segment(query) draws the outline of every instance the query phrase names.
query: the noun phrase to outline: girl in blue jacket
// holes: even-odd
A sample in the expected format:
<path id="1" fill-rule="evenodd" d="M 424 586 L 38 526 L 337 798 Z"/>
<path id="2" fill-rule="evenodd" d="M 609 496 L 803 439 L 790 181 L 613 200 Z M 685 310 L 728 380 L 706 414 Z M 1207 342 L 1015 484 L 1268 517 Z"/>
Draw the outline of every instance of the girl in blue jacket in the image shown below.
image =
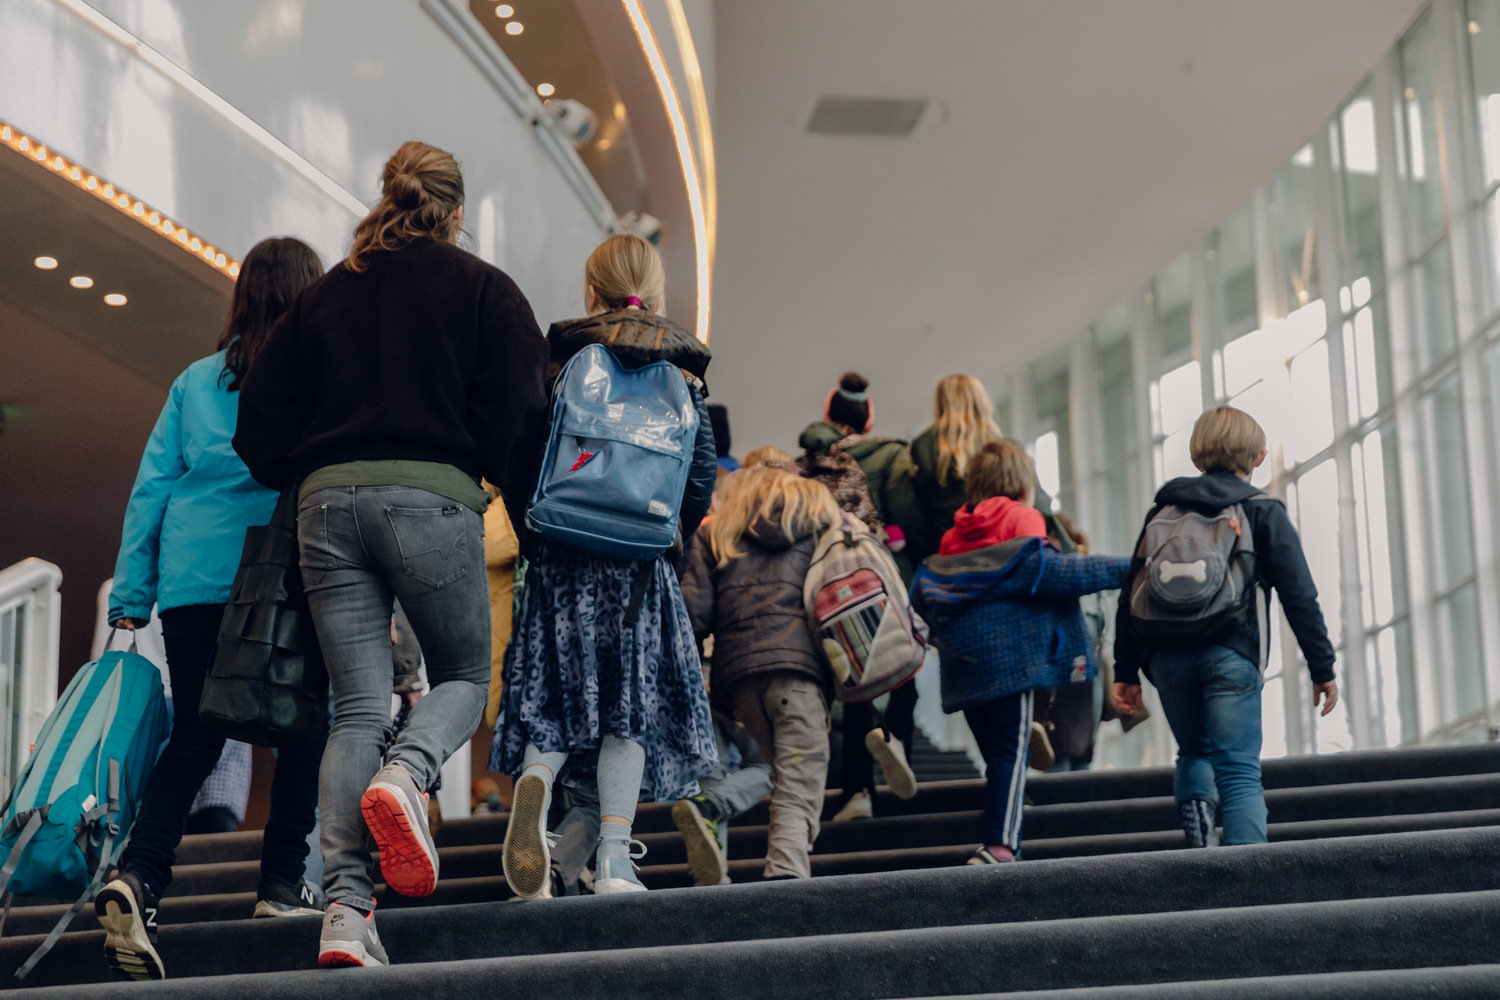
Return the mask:
<path id="1" fill-rule="evenodd" d="M 196 793 L 222 754 L 224 735 L 201 724 L 197 709 L 248 527 L 269 523 L 278 495 L 254 482 L 231 443 L 237 424 L 238 388 L 270 328 L 301 290 L 323 274 L 316 252 L 295 238 L 276 238 L 259 242 L 244 259 L 217 353 L 191 364 L 175 381 L 146 446 L 127 509 L 107 615 L 112 625 L 132 629 L 148 621 L 153 604 L 159 609 L 173 694 L 174 723 L 170 741 L 157 763 L 115 877 L 97 894 L 96 911 L 106 931 L 105 957 L 116 971 L 133 980 L 164 978 L 163 964 L 155 948 L 157 901 L 171 881 L 175 852 Z M 305 747 L 283 747 L 278 757 L 269 819 L 264 839 L 255 917 L 318 913 L 322 909 L 302 878 L 308 837 L 316 818 L 318 767 L 324 740 L 318 739 Z"/>

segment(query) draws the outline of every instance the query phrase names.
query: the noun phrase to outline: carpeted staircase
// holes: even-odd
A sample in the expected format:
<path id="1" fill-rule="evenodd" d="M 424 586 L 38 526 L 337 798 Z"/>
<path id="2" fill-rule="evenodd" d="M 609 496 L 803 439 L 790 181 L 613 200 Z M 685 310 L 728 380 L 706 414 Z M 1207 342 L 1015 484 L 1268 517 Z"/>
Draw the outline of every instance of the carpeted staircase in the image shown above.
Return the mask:
<path id="1" fill-rule="evenodd" d="M 523 996 L 534 1000 L 649 997 L 981 997 L 1031 1000 L 1157 998 L 1495 998 L 1500 987 L 1500 746 L 1470 746 L 1290 759 L 1266 763 L 1271 845 L 1182 851 L 1167 769 L 1031 776 L 1024 863 L 982 868 L 962 867 L 978 840 L 979 781 L 926 783 L 913 801 L 879 797 L 876 819 L 825 825 L 814 856 L 814 880 L 756 883 L 765 836 L 765 805 L 742 818 L 729 837 L 735 886 L 692 889 L 681 844 L 662 805 L 642 807 L 637 830 L 650 849 L 642 876 L 657 891 L 637 896 L 508 902 L 499 857 L 503 816 L 447 822 L 441 830 L 442 876 L 436 895 L 417 901 L 380 891 L 379 927 L 395 967 L 332 971 L 315 968 L 318 919 L 251 920 L 259 835 L 248 833 L 187 838 L 170 896 L 162 903 L 160 948 L 170 980 L 128 985 L 113 979 L 101 957 L 102 934 L 87 913 L 29 978 L 38 995 L 251 998 L 345 995 L 378 998 Z M 0 980 L 5 984 L 61 910 L 57 905 L 17 906 L 0 943 Z"/>

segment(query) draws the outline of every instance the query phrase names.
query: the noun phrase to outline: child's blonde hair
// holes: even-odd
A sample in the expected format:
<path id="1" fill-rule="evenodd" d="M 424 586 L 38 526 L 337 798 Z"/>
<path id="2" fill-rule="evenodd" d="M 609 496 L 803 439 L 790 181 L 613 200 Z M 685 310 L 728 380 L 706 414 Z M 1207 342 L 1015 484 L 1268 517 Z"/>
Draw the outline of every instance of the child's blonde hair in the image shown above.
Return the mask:
<path id="1" fill-rule="evenodd" d="M 606 311 L 638 306 L 647 312 L 658 313 L 664 304 L 665 272 L 660 256 L 653 246 L 638 236 L 623 234 L 609 237 L 592 252 L 585 267 L 585 281 Z"/>
<path id="2" fill-rule="evenodd" d="M 1266 446 L 1266 433 L 1251 416 L 1243 411 L 1229 406 L 1220 406 L 1204 412 L 1195 423 L 1190 440 L 1190 456 L 1194 466 L 1203 472 L 1223 469 L 1245 477 L 1249 477 Z"/>
<path id="3" fill-rule="evenodd" d="M 962 473 L 974 455 L 987 444 L 1003 437 L 1001 430 L 995 420 L 993 403 L 979 380 L 969 375 L 950 375 L 940 380 L 935 391 L 935 416 L 934 425 L 938 442 L 936 477 L 939 485 L 946 486 L 953 475 Z"/>
<path id="4" fill-rule="evenodd" d="M 965 474 L 968 502 L 972 507 L 986 500 L 998 496 L 1029 503 L 1034 495 L 1036 479 L 1034 463 L 1019 444 L 1006 439 L 985 444 L 969 461 Z"/>
<path id="5" fill-rule="evenodd" d="M 723 492 L 721 509 L 708 528 L 711 548 L 719 568 L 744 555 L 739 543 L 751 525 L 762 519 L 777 519 L 785 536 L 792 537 L 798 520 L 810 520 L 819 533 L 839 522 L 840 512 L 832 495 L 822 483 L 773 466 L 760 465 L 742 469 L 731 476 Z"/>
<path id="6" fill-rule="evenodd" d="M 761 465 L 788 466 L 792 465 L 792 457 L 786 452 L 773 446 L 764 446 L 752 450 L 745 455 L 742 464 L 743 469 Z"/>

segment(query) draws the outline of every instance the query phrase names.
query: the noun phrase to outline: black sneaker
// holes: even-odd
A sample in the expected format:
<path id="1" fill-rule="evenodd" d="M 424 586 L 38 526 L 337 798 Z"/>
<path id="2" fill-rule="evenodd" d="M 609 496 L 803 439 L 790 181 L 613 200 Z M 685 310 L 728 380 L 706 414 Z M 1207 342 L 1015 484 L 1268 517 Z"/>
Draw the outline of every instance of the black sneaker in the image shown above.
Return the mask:
<path id="1" fill-rule="evenodd" d="M 301 879 L 295 887 L 274 879 L 262 879 L 258 891 L 253 918 L 313 915 L 322 916 L 326 907 L 306 879 Z"/>
<path id="2" fill-rule="evenodd" d="M 121 871 L 99 891 L 95 899 L 95 909 L 99 922 L 106 932 L 104 951 L 106 960 L 112 969 L 127 979 L 139 981 L 165 979 L 164 967 L 155 946 L 158 938 L 157 918 L 159 899 L 148 892 L 141 879 L 133 872 Z"/>

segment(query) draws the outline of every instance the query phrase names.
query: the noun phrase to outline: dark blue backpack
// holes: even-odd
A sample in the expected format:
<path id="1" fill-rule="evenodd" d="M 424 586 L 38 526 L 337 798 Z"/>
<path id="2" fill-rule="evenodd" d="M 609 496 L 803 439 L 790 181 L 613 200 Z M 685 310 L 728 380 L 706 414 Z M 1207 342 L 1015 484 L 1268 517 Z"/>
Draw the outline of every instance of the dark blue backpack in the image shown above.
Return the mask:
<path id="1" fill-rule="evenodd" d="M 550 427 L 540 477 L 525 518 L 529 530 L 599 556 L 647 561 L 665 552 L 673 543 L 699 425 L 693 399 L 684 373 L 668 361 L 658 361 L 633 369 L 625 368 L 606 347 L 594 343 L 583 348 L 563 367 L 554 387 Z"/>

